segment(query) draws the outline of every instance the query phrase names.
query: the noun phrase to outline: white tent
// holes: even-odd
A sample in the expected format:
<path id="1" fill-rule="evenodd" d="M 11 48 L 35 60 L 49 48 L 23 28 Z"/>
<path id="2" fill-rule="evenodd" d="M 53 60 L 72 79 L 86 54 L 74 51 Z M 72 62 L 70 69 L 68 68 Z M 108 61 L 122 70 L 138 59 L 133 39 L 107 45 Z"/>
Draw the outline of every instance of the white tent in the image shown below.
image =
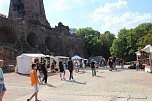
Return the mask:
<path id="1" fill-rule="evenodd" d="M 57 66 L 56 64 L 57 68 L 59 68 L 59 61 L 62 61 L 63 63 L 67 63 L 67 62 L 69 59 L 69 57 L 63 56 L 55 56 L 54 60 L 57 62 Z"/>
<path id="2" fill-rule="evenodd" d="M 17 56 L 17 61 L 18 73 L 25 74 L 30 74 L 31 66 L 31 65 L 35 58 L 39 58 L 44 57 L 46 56 L 43 54 L 24 54 L 26 53 L 23 54 L 19 56 Z"/>
<path id="3" fill-rule="evenodd" d="M 76 60 L 79 59 L 77 60 L 83 59 L 83 58 L 77 55 L 75 56 L 74 57 L 73 55 L 72 60 Z"/>
<path id="4" fill-rule="evenodd" d="M 149 57 L 150 65 L 150 73 L 152 70 L 152 46 L 151 45 L 147 45 L 141 50 L 148 53 L 149 53 Z"/>
<path id="5" fill-rule="evenodd" d="M 139 51 L 135 52 L 137 57 L 137 61 L 141 55 L 141 53 L 142 52 Z"/>
<path id="6" fill-rule="evenodd" d="M 152 46 L 151 45 L 147 45 L 141 50 L 148 53 L 152 53 Z"/>
<path id="7" fill-rule="evenodd" d="M 50 59 L 50 68 L 51 66 L 51 65 L 53 61 L 55 58 L 54 56 L 48 56 Z"/>
<path id="8" fill-rule="evenodd" d="M 136 51 L 138 52 L 135 52 L 137 56 L 141 56 L 141 55 L 140 51 Z"/>

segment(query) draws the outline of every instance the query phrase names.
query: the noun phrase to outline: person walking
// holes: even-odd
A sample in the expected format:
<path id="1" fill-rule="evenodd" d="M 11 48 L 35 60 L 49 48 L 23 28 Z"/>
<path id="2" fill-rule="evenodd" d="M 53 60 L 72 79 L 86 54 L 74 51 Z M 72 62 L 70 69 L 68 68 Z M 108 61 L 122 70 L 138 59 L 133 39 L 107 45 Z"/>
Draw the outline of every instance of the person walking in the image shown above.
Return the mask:
<path id="1" fill-rule="evenodd" d="M 68 69 L 70 73 L 70 75 L 69 80 L 73 79 L 74 81 L 73 75 L 73 71 L 74 69 L 73 64 L 73 60 L 72 62 L 71 58 L 70 56 L 68 63 Z"/>
<path id="2" fill-rule="evenodd" d="M 75 72 L 78 73 L 78 62 L 76 60 L 74 63 Z"/>
<path id="3" fill-rule="evenodd" d="M 136 62 L 136 70 L 138 71 L 140 66 L 139 61 L 138 59 Z"/>
<path id="4" fill-rule="evenodd" d="M 82 61 L 80 64 L 80 60 L 77 60 L 77 70 L 79 73 L 80 68 L 82 65 L 81 66 Z"/>
<path id="5" fill-rule="evenodd" d="M 42 65 L 41 66 L 42 72 L 44 76 L 45 77 L 41 80 L 46 84 L 47 84 L 47 75 L 48 77 L 47 73 L 46 60 L 44 60 Z"/>
<path id="6" fill-rule="evenodd" d="M 117 70 L 116 65 L 116 59 L 117 58 L 113 57 L 113 70 Z"/>
<path id="7" fill-rule="evenodd" d="M 124 64 L 124 61 L 122 57 L 120 60 L 121 69 L 124 69 L 124 65 L 123 67 Z"/>
<path id="8" fill-rule="evenodd" d="M 34 63 L 37 65 L 36 73 L 39 80 L 40 84 L 42 83 L 41 78 L 40 68 L 40 64 L 38 59 L 35 59 Z"/>
<path id="9" fill-rule="evenodd" d="M 92 72 L 92 76 L 96 76 L 96 68 L 94 60 L 91 60 L 91 66 Z"/>
<path id="10" fill-rule="evenodd" d="M 51 68 L 51 73 L 56 73 L 55 66 L 53 62 L 52 61 Z"/>
<path id="11" fill-rule="evenodd" d="M 53 59 L 54 68 L 56 68 L 56 63 L 58 63 L 54 60 Z"/>
<path id="12" fill-rule="evenodd" d="M 4 95 L 6 91 L 6 88 L 4 83 L 4 79 L 2 67 L 4 66 L 4 61 L 2 60 L 0 60 L 0 101 L 2 101 Z"/>
<path id="13" fill-rule="evenodd" d="M 28 99 L 27 100 L 27 101 L 31 101 L 33 97 L 35 97 L 35 101 L 41 101 L 39 100 L 38 99 L 39 85 L 38 77 L 37 77 L 36 73 L 37 65 L 36 64 L 32 64 L 31 68 L 32 66 L 32 68 L 30 72 L 31 84 L 34 88 L 34 94 Z"/>
<path id="14" fill-rule="evenodd" d="M 64 68 L 62 61 L 60 61 L 59 64 L 60 76 L 61 80 L 65 79 L 65 74 L 64 71 L 65 73 Z"/>
<path id="15" fill-rule="evenodd" d="M 63 64 L 64 68 L 64 77 L 65 77 L 66 70 L 67 68 L 67 64 L 65 63 Z M 65 79 L 66 78 L 64 78 L 64 79 Z"/>
<path id="16" fill-rule="evenodd" d="M 108 61 L 110 69 L 109 71 L 112 71 L 113 69 L 113 59 L 110 57 Z"/>
<path id="17" fill-rule="evenodd" d="M 87 64 L 86 60 L 85 59 L 82 63 L 82 64 L 83 71 L 81 72 L 85 73 L 86 64 Z"/>

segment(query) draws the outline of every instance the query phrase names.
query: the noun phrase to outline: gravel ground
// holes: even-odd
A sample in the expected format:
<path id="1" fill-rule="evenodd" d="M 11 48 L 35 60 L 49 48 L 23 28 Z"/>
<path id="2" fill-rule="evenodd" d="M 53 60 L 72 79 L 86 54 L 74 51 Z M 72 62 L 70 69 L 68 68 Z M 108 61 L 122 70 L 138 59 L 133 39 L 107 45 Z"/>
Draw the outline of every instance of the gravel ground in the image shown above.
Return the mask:
<path id="1" fill-rule="evenodd" d="M 75 80 L 76 81 L 71 81 L 67 80 L 61 81 L 59 77 L 59 73 L 51 74 L 49 72 L 48 85 L 42 85 L 40 86 L 39 99 L 42 101 L 152 101 L 152 86 L 151 88 L 152 82 L 152 74 L 148 73 L 146 73 L 142 70 L 139 71 L 126 69 L 119 69 L 119 66 L 117 71 L 115 71 L 111 72 L 106 69 L 100 68 L 97 73 L 97 77 L 92 77 L 91 74 L 91 70 L 87 69 L 85 73 L 81 72 L 77 73 L 74 74 Z M 7 88 L 7 92 L 4 97 L 4 101 L 26 101 L 26 99 L 30 97 L 33 92 L 33 87 L 30 86 L 30 80 L 29 76 L 21 75 L 15 73 L 11 73 L 9 74 L 5 74 L 5 83 Z M 66 78 L 68 78 L 69 74 L 67 70 L 66 73 Z"/>

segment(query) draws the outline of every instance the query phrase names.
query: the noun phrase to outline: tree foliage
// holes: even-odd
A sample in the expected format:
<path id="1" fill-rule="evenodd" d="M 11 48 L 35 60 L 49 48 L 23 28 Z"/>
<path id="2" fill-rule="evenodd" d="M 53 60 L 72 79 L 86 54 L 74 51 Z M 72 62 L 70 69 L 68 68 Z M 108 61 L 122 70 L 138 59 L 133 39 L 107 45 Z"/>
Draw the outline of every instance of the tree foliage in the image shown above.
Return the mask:
<path id="1" fill-rule="evenodd" d="M 147 44 L 151 44 L 152 46 L 152 23 L 144 23 L 142 24 L 141 24 L 135 28 L 134 29 L 130 29 L 128 30 L 124 28 L 120 30 L 118 34 L 118 38 L 115 39 L 113 43 L 111 48 L 110 49 L 111 54 L 116 57 L 121 57 L 125 59 L 127 60 L 125 61 L 132 61 L 136 59 L 135 52 L 141 49 L 147 45 Z"/>
<path id="2" fill-rule="evenodd" d="M 87 52 L 88 56 L 102 56 L 106 58 L 108 58 L 110 55 L 110 51 L 109 51 L 111 46 L 112 46 L 113 41 L 115 38 L 114 34 L 113 34 L 108 31 L 104 32 L 106 33 L 100 34 L 101 33 L 97 31 L 92 29 L 93 28 L 88 27 L 86 28 L 81 28 L 76 31 L 76 35 L 82 37 L 85 41 L 85 45 Z"/>
<path id="3" fill-rule="evenodd" d="M 110 48 L 112 45 L 114 38 L 115 40 L 115 35 L 114 34 L 109 32 L 109 31 L 104 32 L 106 33 L 101 34 L 100 39 L 102 43 L 102 47 L 101 50 L 102 48 L 101 52 L 102 56 L 107 59 L 111 56 L 110 53 Z"/>

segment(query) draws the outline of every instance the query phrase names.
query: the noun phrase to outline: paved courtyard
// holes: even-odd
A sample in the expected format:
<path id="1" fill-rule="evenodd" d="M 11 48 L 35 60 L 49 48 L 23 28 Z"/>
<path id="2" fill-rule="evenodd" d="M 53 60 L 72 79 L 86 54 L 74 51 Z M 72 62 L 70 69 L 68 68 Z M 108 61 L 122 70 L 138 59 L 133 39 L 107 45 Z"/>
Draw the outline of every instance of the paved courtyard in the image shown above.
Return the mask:
<path id="1" fill-rule="evenodd" d="M 102 69 L 98 70 L 97 75 L 96 77 L 92 77 L 91 74 L 91 70 L 87 68 L 86 73 L 78 72 L 80 73 L 75 73 L 75 81 L 69 81 L 68 78 L 69 74 L 67 70 L 66 72 L 67 80 L 61 81 L 59 77 L 59 73 L 51 74 L 49 74 L 48 83 L 48 85 L 42 85 L 40 86 L 39 99 L 42 101 L 152 101 L 152 74 L 148 73 L 146 73 L 142 70 L 140 71 L 125 69 L 119 69 L 116 71 L 111 72 L 106 69 Z M 33 92 L 33 87 L 31 87 L 30 83 L 30 79 L 28 75 L 20 75 L 15 73 L 11 73 L 9 74 L 5 74 L 5 83 L 7 88 L 7 92 L 4 97 L 4 101 L 26 101 L 26 99 L 30 97 Z"/>

